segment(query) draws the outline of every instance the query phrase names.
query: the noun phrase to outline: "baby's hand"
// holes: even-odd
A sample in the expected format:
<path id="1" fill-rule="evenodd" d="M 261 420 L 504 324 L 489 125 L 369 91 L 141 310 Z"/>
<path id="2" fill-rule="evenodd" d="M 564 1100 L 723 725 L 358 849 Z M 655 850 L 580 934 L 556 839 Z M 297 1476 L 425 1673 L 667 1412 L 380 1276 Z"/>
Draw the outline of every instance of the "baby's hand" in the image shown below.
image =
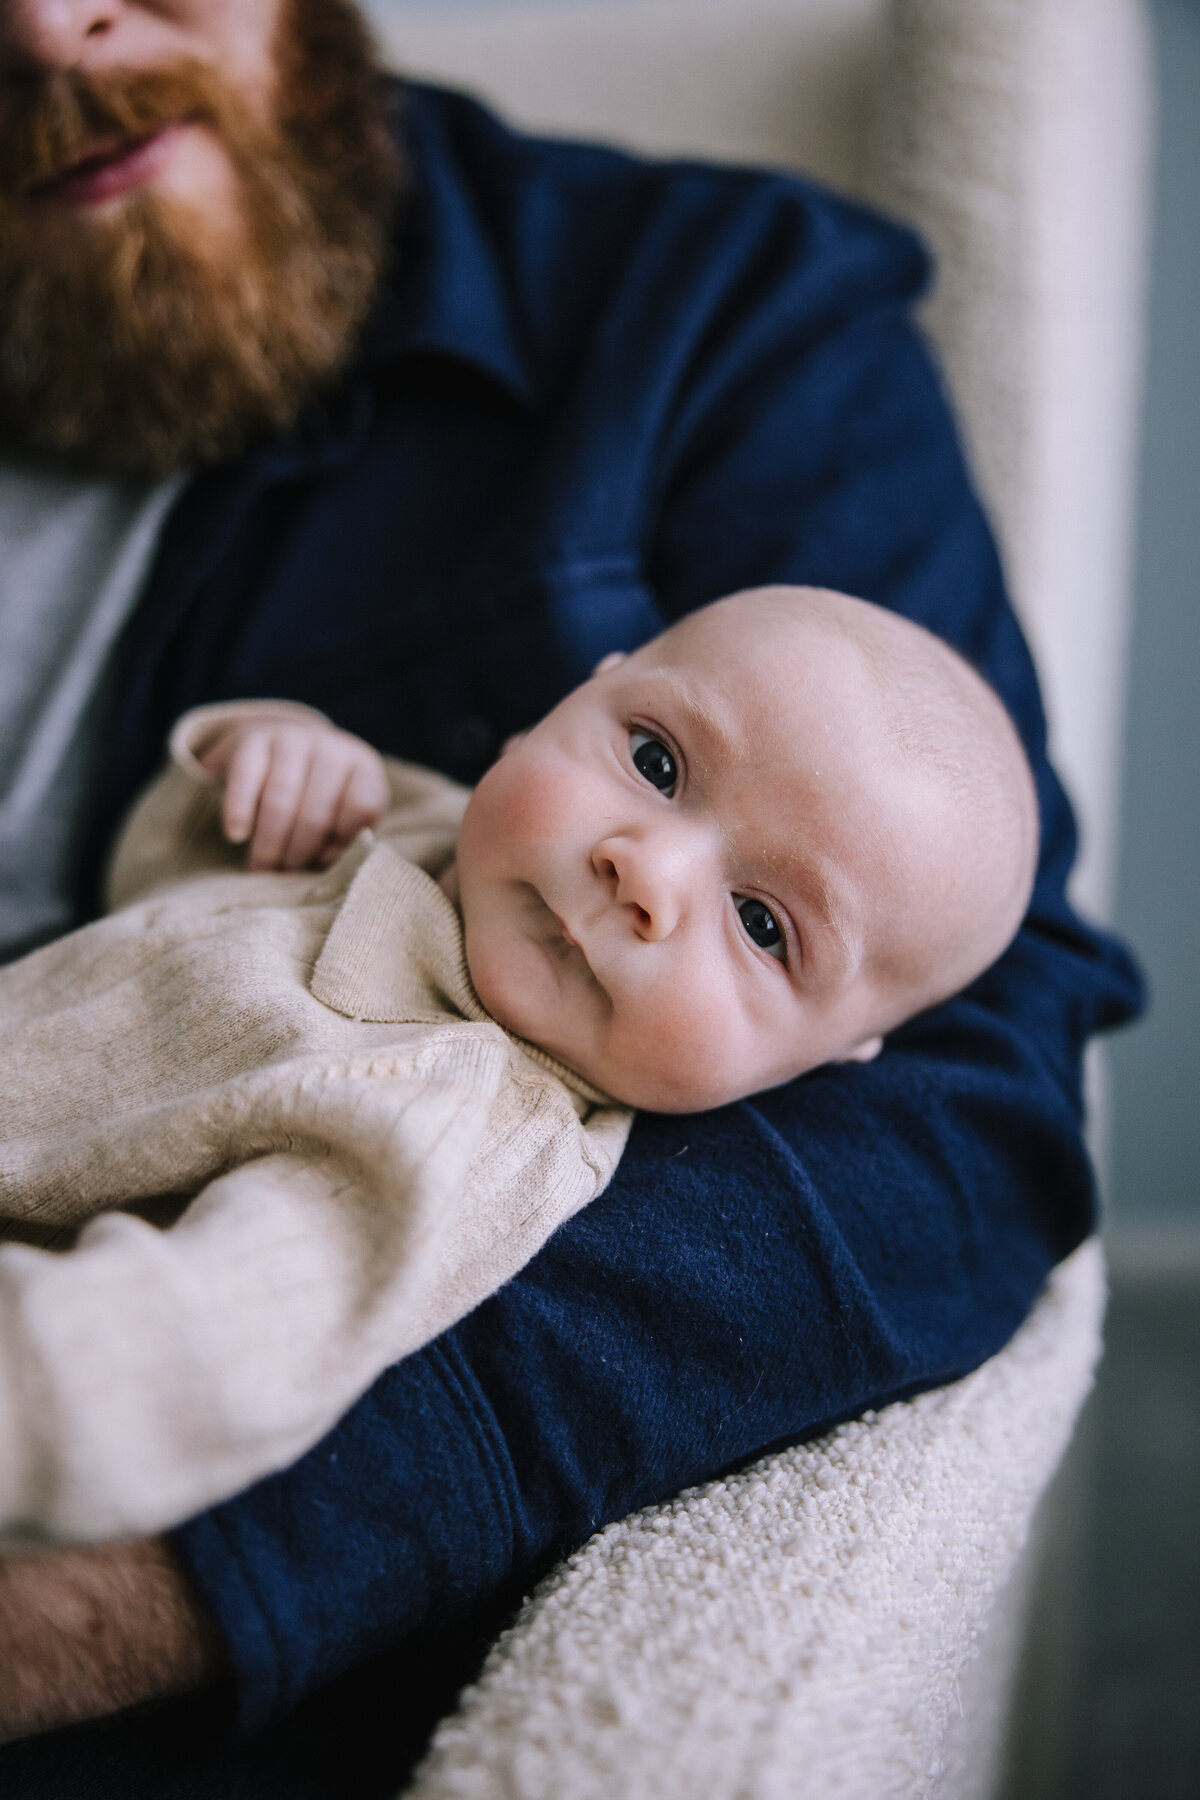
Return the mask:
<path id="1" fill-rule="evenodd" d="M 202 767 L 225 785 L 221 824 L 233 844 L 249 843 L 247 865 L 251 870 L 300 869 L 315 862 L 323 866 L 335 860 L 363 828 L 374 825 L 386 809 L 390 790 L 382 758 L 365 742 L 318 720 L 233 720 L 195 754 Z"/>

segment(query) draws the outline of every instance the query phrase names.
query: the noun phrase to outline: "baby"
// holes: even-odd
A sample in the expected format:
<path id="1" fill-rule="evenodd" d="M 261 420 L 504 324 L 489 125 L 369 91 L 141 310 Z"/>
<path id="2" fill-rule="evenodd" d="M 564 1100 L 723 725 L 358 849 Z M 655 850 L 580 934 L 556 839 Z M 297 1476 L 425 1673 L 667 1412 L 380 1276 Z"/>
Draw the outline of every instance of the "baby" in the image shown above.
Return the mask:
<path id="1" fill-rule="evenodd" d="M 717 602 L 629 656 L 615 656 L 504 754 L 470 797 L 438 776 L 390 762 L 306 709 L 267 703 L 203 709 L 176 728 L 175 765 L 135 809 L 113 864 L 117 899 L 138 902 L 0 973 L 0 1214 L 25 1241 L 0 1251 L 0 1529 L 15 1537 L 100 1537 L 160 1529 L 294 1458 L 318 1439 L 381 1369 L 446 1328 L 510 1276 L 612 1176 L 635 1107 L 678 1112 L 720 1106 L 832 1061 L 870 1061 L 891 1029 L 974 979 L 1017 931 L 1032 885 L 1038 826 L 1032 783 L 1015 731 L 995 695 L 954 653 L 921 629 L 866 603 L 815 590 L 769 589 Z M 91 1217 L 65 1255 L 30 1246 Z"/>
<path id="2" fill-rule="evenodd" d="M 513 742 L 471 795 L 454 860 L 440 878 L 462 916 L 470 978 L 490 1016 L 630 1106 L 670 1113 L 708 1109 L 774 1086 L 829 1061 L 870 1060 L 896 1025 L 959 990 L 997 958 L 1016 931 L 1028 901 L 1036 858 L 1037 816 L 1032 781 L 1015 731 L 993 691 L 943 642 L 888 611 L 836 593 L 775 589 L 737 595 L 692 615 L 631 656 L 611 655 L 541 723 Z M 224 823 L 231 842 L 248 842 L 251 868 L 292 867 L 340 853 L 357 828 L 376 823 L 388 800 L 383 761 L 365 745 L 324 725 L 232 718 L 206 739 L 197 760 L 225 784 Z"/>

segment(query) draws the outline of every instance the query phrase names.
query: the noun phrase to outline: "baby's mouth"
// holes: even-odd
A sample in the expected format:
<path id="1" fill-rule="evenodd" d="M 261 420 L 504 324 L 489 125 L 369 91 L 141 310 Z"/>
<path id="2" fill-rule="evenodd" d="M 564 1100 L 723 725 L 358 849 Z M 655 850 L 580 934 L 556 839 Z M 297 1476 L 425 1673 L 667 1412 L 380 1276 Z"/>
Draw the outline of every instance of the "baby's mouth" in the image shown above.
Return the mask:
<path id="1" fill-rule="evenodd" d="M 534 889 L 534 893 L 546 919 L 547 927 L 547 947 L 552 955 L 563 961 L 578 959 L 591 977 L 595 977 L 586 953 L 578 938 L 573 934 L 565 920 L 538 890 Z"/>
<path id="2" fill-rule="evenodd" d="M 571 932 L 565 921 L 539 892 L 538 899 L 554 928 L 551 934 L 551 941 L 553 945 L 559 941 L 568 948 L 578 951 L 581 957 L 584 953 L 578 941 Z"/>
<path id="3" fill-rule="evenodd" d="M 534 900 L 543 951 L 558 975 L 568 981 L 570 994 L 577 999 L 580 993 L 579 983 L 581 979 L 586 988 L 590 988 L 601 1005 L 611 1011 L 613 1004 L 613 997 L 593 966 L 584 947 L 563 918 L 538 889 L 530 885 L 530 892 Z"/>

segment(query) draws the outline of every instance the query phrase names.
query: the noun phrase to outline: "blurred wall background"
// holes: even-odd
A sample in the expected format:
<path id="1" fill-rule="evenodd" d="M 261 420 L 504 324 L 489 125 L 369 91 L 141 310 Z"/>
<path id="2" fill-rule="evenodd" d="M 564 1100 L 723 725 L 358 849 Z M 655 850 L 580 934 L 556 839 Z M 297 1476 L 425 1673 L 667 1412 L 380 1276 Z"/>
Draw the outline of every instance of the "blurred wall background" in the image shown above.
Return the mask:
<path id="1" fill-rule="evenodd" d="M 1137 945 L 1152 984 L 1152 1012 L 1144 1024 L 1114 1041 L 1111 1206 L 1118 1249 L 1151 1255 L 1157 1238 L 1166 1254 L 1182 1254 L 1200 1271 L 1200 697 L 1196 690 L 1200 667 L 1200 0 L 1152 0 L 1159 95 L 1159 147 L 1154 206 L 1144 419 L 1117 920 Z"/>

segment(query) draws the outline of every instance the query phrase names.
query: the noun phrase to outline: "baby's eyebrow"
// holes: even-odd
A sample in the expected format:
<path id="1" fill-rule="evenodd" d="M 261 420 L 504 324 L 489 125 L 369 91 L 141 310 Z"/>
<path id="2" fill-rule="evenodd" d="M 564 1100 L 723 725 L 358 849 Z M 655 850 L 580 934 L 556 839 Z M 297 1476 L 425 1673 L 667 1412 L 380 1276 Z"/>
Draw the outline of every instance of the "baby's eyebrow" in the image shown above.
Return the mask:
<path id="1" fill-rule="evenodd" d="M 705 755 L 709 761 L 723 767 L 737 766 L 747 760 L 750 748 L 732 714 L 723 707 L 713 705 L 688 685 L 678 682 L 676 697 L 682 715 L 690 729 L 701 741 Z"/>
<path id="2" fill-rule="evenodd" d="M 815 919 L 818 928 L 816 948 L 820 965 L 828 977 L 842 981 L 852 979 L 862 965 L 865 949 L 861 921 L 851 893 L 840 893 L 825 873 L 807 863 L 797 866 L 792 857 L 786 851 L 770 859 L 766 873 L 782 885 L 780 898 L 786 901 L 796 921 L 803 945 L 806 939 L 812 944 L 811 927 Z"/>
<path id="3" fill-rule="evenodd" d="M 860 931 L 856 933 L 849 928 L 844 908 L 825 880 L 820 880 L 814 884 L 813 895 L 814 907 L 822 921 L 828 926 L 844 957 L 845 966 L 843 974 L 853 973 L 861 963 L 863 949 Z"/>

